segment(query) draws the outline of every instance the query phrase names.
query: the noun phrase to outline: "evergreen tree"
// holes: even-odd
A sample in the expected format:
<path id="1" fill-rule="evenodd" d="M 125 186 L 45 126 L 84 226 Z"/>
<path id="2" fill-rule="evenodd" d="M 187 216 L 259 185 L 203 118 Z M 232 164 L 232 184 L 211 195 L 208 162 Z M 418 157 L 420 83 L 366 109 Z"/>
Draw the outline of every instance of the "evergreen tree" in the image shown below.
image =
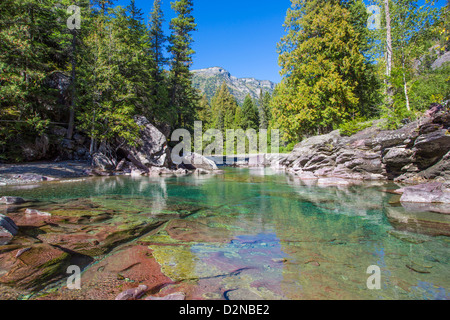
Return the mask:
<path id="1" fill-rule="evenodd" d="M 241 125 L 242 129 L 246 130 L 249 129 L 253 129 L 258 130 L 259 128 L 259 117 L 257 108 L 249 94 L 247 95 L 244 101 L 242 108 L 242 120 Z"/>
<path id="2" fill-rule="evenodd" d="M 236 126 L 235 121 L 236 115 L 236 111 L 239 107 L 234 96 L 230 93 L 228 88 L 225 82 L 223 82 L 220 88 L 217 90 L 215 95 L 212 99 L 211 104 L 213 122 L 213 127 L 224 132 L 227 129 L 234 129 Z"/>
<path id="3" fill-rule="evenodd" d="M 79 116 L 80 125 L 92 138 L 91 152 L 95 151 L 99 143 L 114 141 L 118 138 L 132 144 L 137 134 L 137 127 L 133 120 L 140 97 L 139 95 L 142 91 L 145 73 L 140 73 L 141 63 L 145 49 L 140 46 L 142 40 L 136 35 L 141 34 L 142 30 L 131 28 L 137 25 L 137 21 L 133 21 L 127 14 L 127 9 L 120 7 L 109 10 L 111 14 L 107 16 L 100 14 L 93 18 L 93 26 L 85 40 L 85 45 L 81 70 L 82 75 L 80 81 L 84 90 L 83 99 L 83 111 Z"/>
<path id="4" fill-rule="evenodd" d="M 65 72 L 69 66 L 69 53 L 71 45 L 71 37 L 64 22 L 68 17 L 66 11 L 55 6 L 56 2 L 52 0 L 43 1 L 38 4 L 32 0 L 5 0 L 0 3 L 0 146 L 5 153 L 11 151 L 7 149 L 7 144 L 21 139 L 34 141 L 35 137 L 44 133 L 50 121 L 56 119 L 64 122 L 68 114 L 63 110 L 66 105 L 60 101 L 70 101 L 66 91 L 58 90 L 57 85 L 50 85 L 56 74 L 62 74 L 69 77 Z M 61 6 L 68 5 L 69 1 L 63 1 Z"/>
<path id="5" fill-rule="evenodd" d="M 149 30 L 150 52 L 151 56 L 155 63 L 155 68 L 152 72 L 152 77 L 158 81 L 162 80 L 163 76 L 163 72 L 164 68 L 167 63 L 167 60 L 164 56 L 163 51 L 167 38 L 163 32 L 163 24 L 164 20 L 163 13 L 161 6 L 161 0 L 154 0 L 153 9 L 150 15 L 149 22 Z"/>
<path id="6" fill-rule="evenodd" d="M 167 38 L 164 34 L 162 25 L 164 20 L 163 16 L 163 12 L 161 8 L 161 0 L 155 0 L 153 4 L 153 8 L 149 18 L 148 34 L 149 48 L 149 53 L 148 53 L 150 61 L 149 67 L 150 77 L 148 80 L 150 97 L 149 110 L 145 113 L 150 120 L 167 121 L 170 119 L 170 114 L 168 114 L 168 97 L 167 82 L 164 73 L 164 68 L 167 63 L 167 58 L 164 57 L 163 51 Z"/>
<path id="7" fill-rule="evenodd" d="M 198 116 L 197 115 L 198 120 L 202 121 L 204 131 L 208 129 L 212 128 L 213 123 L 212 110 L 208 100 L 206 94 L 203 94 L 199 103 Z"/>
<path id="8" fill-rule="evenodd" d="M 258 107 L 259 121 L 260 129 L 268 129 L 271 119 L 272 119 L 270 109 L 270 103 L 272 98 L 270 93 L 268 92 L 263 93 L 263 91 L 261 90 L 258 103 Z"/>
<path id="9" fill-rule="evenodd" d="M 95 6 L 100 9 L 100 13 L 104 15 L 106 15 L 113 4 L 114 2 L 114 0 L 92 0 L 93 7 L 94 6 Z"/>
<path id="10" fill-rule="evenodd" d="M 287 139 L 299 140 L 303 134 L 322 133 L 332 130 L 334 126 L 365 112 L 359 104 L 359 98 L 357 94 L 358 80 L 363 78 L 366 66 L 365 59 L 359 47 L 358 33 L 354 29 L 350 12 L 342 6 L 339 1 L 301 0 L 292 0 L 292 9 L 288 10 L 285 23 L 287 34 L 282 39 L 279 45 L 279 60 L 284 78 L 279 86 L 273 103 L 274 109 L 275 125 L 284 130 Z"/>
<path id="11" fill-rule="evenodd" d="M 193 40 L 191 34 L 196 28 L 195 18 L 192 16 L 193 4 L 193 0 L 178 0 L 171 3 L 172 9 L 176 12 L 177 16 L 172 19 L 170 23 L 170 27 L 172 33 L 169 39 L 169 53 L 171 54 L 170 67 L 170 102 L 171 112 L 177 117 L 171 121 L 177 127 L 191 127 L 195 118 L 196 110 L 199 99 L 196 90 L 192 88 L 192 76 L 190 72 L 190 67 L 192 64 L 192 57 L 195 52 L 192 48 L 192 44 Z"/>

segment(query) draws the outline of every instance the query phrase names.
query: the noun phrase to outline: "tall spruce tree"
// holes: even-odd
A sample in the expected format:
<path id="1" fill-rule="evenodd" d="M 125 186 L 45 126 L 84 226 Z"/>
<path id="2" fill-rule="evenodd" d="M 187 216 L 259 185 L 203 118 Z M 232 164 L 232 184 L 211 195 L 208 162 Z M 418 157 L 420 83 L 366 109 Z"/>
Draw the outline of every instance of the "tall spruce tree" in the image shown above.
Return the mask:
<path id="1" fill-rule="evenodd" d="M 170 28 L 172 33 L 169 39 L 169 45 L 168 50 L 171 55 L 170 62 L 170 107 L 171 111 L 176 118 L 172 119 L 172 124 L 176 127 L 192 127 L 199 98 L 196 90 L 192 88 L 192 75 L 189 68 L 192 64 L 192 57 L 195 52 L 192 48 L 193 39 L 191 33 L 196 30 L 196 26 L 195 19 L 192 14 L 193 8 L 193 0 L 178 0 L 170 3 L 177 16 L 170 21 Z"/>
<path id="2" fill-rule="evenodd" d="M 161 0 L 155 0 L 153 4 L 153 8 L 150 14 L 149 19 L 148 31 L 149 51 L 148 55 L 150 60 L 149 67 L 150 77 L 148 80 L 150 97 L 149 110 L 145 113 L 150 120 L 165 121 L 170 120 L 170 115 L 168 112 L 168 99 L 167 80 L 164 74 L 164 68 L 167 64 L 168 60 L 163 53 L 167 39 L 163 31 L 163 24 L 164 20 L 163 13 L 161 6 Z"/>

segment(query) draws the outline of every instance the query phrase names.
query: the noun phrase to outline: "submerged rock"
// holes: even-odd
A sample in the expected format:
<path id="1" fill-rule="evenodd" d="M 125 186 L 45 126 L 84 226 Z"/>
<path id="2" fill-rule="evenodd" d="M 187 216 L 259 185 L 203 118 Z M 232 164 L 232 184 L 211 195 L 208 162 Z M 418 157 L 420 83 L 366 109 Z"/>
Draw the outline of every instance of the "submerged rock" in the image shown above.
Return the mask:
<path id="1" fill-rule="evenodd" d="M 25 212 L 26 215 L 29 216 L 49 217 L 51 217 L 51 214 L 46 212 L 42 212 L 38 210 L 34 209 L 26 209 Z"/>
<path id="2" fill-rule="evenodd" d="M 348 186 L 352 185 L 351 181 L 345 179 L 337 178 L 322 178 L 318 180 L 317 183 L 320 186 Z"/>
<path id="3" fill-rule="evenodd" d="M 18 228 L 12 219 L 6 216 L 0 214 L 0 238 L 5 237 L 12 237 L 16 235 L 18 231 Z"/>
<path id="4" fill-rule="evenodd" d="M 185 300 L 186 298 L 185 294 L 183 293 L 174 293 L 166 296 L 160 297 L 150 296 L 145 299 L 146 300 Z"/>
<path id="5" fill-rule="evenodd" d="M 129 289 L 122 292 L 114 299 L 116 300 L 132 300 L 139 299 L 148 289 L 149 288 L 145 285 L 139 285 L 137 288 L 133 289 Z"/>
<path id="6" fill-rule="evenodd" d="M 41 288 L 65 274 L 66 270 L 70 263 L 71 255 L 59 248 L 46 244 L 37 244 L 29 249 L 23 250 L 19 255 L 19 251 L 11 251 L 0 255 L 0 268 L 8 272 L 0 276 L 0 283 L 11 286 L 27 289 L 37 289 Z"/>
<path id="7" fill-rule="evenodd" d="M 394 228 L 399 231 L 405 231 L 434 236 L 450 236 L 450 216 L 431 212 L 411 212 L 402 207 L 388 207 L 386 210 L 386 215 L 389 221 Z"/>
<path id="8" fill-rule="evenodd" d="M 23 198 L 19 197 L 7 196 L 5 196 L 0 198 L 0 203 L 5 204 L 20 204 L 25 203 L 25 200 Z"/>

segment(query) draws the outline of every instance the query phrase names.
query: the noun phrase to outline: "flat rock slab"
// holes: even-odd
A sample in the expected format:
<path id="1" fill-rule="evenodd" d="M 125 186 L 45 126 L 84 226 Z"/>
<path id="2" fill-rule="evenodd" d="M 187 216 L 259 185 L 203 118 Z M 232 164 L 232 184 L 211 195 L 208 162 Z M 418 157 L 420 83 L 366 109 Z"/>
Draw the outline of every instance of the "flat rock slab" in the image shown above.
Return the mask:
<path id="1" fill-rule="evenodd" d="M 39 162 L 16 164 L 0 164 L 0 182 L 6 185 L 13 184 L 33 183 L 45 181 L 50 181 L 58 179 L 80 177 L 87 176 L 86 171 L 90 166 L 88 162 L 66 161 L 60 162 Z"/>
<path id="2" fill-rule="evenodd" d="M 56 278 L 65 274 L 67 266 L 70 264 L 71 255 L 56 247 L 46 244 L 35 244 L 30 249 L 22 250 L 23 249 L 8 252 L 0 255 L 0 268 L 8 272 L 0 276 L 0 283 L 16 287 L 27 289 L 36 289 L 41 288 Z"/>
<path id="3" fill-rule="evenodd" d="M 450 189 L 446 188 L 442 183 L 437 182 L 433 183 L 422 184 L 414 186 L 408 187 L 403 188 L 403 194 L 400 200 L 401 202 L 420 203 L 441 203 L 450 204 Z"/>

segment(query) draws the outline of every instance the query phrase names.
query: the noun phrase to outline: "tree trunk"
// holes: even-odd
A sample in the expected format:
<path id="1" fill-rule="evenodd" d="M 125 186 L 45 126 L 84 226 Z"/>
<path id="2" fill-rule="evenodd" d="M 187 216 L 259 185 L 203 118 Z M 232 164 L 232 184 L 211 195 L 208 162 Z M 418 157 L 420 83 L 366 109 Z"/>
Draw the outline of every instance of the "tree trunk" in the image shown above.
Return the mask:
<path id="1" fill-rule="evenodd" d="M 403 49 L 402 47 L 402 69 L 404 86 L 404 90 L 406 105 L 408 112 L 412 111 L 411 110 L 409 100 L 407 85 L 405 71 L 405 59 Z"/>
<path id="2" fill-rule="evenodd" d="M 389 5 L 389 0 L 384 1 L 385 5 L 386 23 L 386 74 L 389 78 L 391 76 L 392 66 L 392 46 L 391 27 L 391 23 Z"/>
<path id="3" fill-rule="evenodd" d="M 393 52 L 392 47 L 391 26 L 391 22 L 389 4 L 389 0 L 384 0 L 386 20 L 386 78 L 387 76 L 386 83 L 386 92 L 388 99 L 388 103 L 390 106 L 393 102 L 393 92 L 390 80 L 393 64 L 392 66 L 392 60 Z"/>
<path id="4" fill-rule="evenodd" d="M 71 60 L 72 64 L 72 102 L 70 108 L 69 120 L 67 133 L 66 138 L 68 139 L 72 139 L 74 130 L 75 113 L 76 93 L 76 62 L 75 58 L 76 44 L 76 34 L 74 30 L 73 34 L 72 45 L 72 56 Z"/>

